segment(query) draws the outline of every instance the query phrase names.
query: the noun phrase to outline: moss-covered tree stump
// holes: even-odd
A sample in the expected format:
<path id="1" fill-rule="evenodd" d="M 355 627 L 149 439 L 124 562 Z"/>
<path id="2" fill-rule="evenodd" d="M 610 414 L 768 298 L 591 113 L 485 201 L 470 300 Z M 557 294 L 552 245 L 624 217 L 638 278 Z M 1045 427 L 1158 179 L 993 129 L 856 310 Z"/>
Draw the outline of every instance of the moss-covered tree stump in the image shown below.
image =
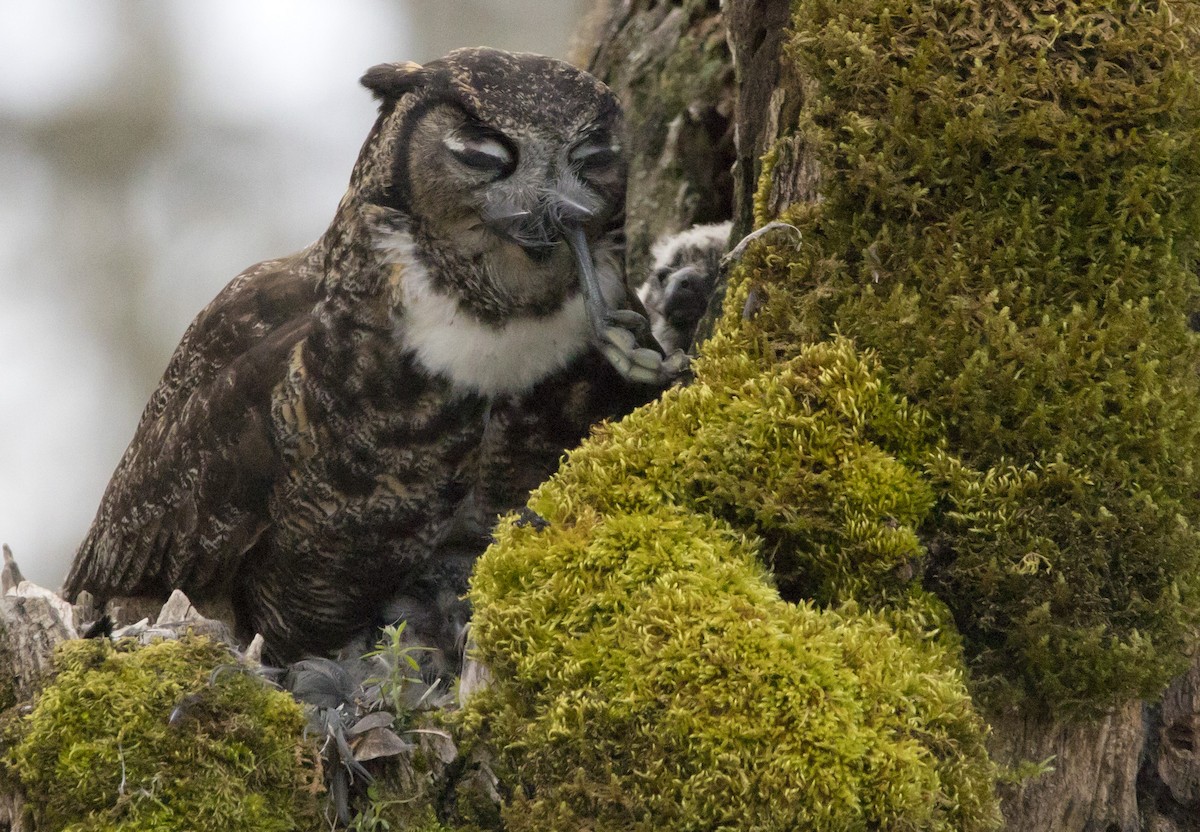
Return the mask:
<path id="1" fill-rule="evenodd" d="M 633 267 L 655 233 L 732 214 L 744 230 L 775 220 L 792 226 L 750 243 L 729 273 L 729 295 L 689 386 L 597 433 L 530 502 L 543 521 L 506 520 L 473 583 L 478 649 L 494 678 L 454 721 L 471 759 L 494 759 L 504 829 L 990 829 L 1003 821 L 1010 830 L 1180 831 L 1200 828 L 1200 662 L 1189 663 L 1200 615 L 1200 505 L 1193 460 L 1200 458 L 1199 343 L 1187 325 L 1200 299 L 1194 264 L 1200 219 L 1199 2 L 730 0 L 724 4 L 679 2 L 600 3 L 602 43 L 588 57 L 625 97 L 631 129 Z M 6 754 L 38 788 L 41 818 L 65 828 L 105 828 L 121 819 L 60 803 L 58 750 L 70 758 L 90 737 L 60 748 L 33 718 Z M 64 653 L 62 688 L 42 698 L 41 716 L 132 659 L 80 647 Z M 498 828 L 495 816 L 453 814 L 444 795 L 435 811 L 470 828 Z M 712 171 L 736 157 L 732 181 Z"/>
<path id="2" fill-rule="evenodd" d="M 874 543 L 855 550 L 808 515 L 812 504 L 761 500 L 775 489 L 746 476 L 728 492 L 691 464 L 708 419 L 688 423 L 679 410 L 658 407 L 638 423 L 650 436 L 616 447 L 615 430 L 576 455 L 533 505 L 571 528 L 591 510 L 602 512 L 593 533 L 603 536 L 610 513 L 636 516 L 655 501 L 717 518 L 750 537 L 786 598 L 835 606 L 849 597 L 878 610 L 912 610 L 916 597 L 943 603 L 962 642 L 972 692 L 987 706 L 998 733 L 992 747 L 1005 766 L 1006 819 L 1012 829 L 1090 829 L 1183 828 L 1200 791 L 1193 789 L 1196 715 L 1188 675 L 1175 682 L 1162 706 L 1141 707 L 1187 667 L 1198 619 L 1195 460 L 1200 438 L 1196 337 L 1187 327 L 1199 294 L 1194 273 L 1197 212 L 1197 4 L 1038 3 L 733 2 L 724 6 L 737 72 L 738 183 L 749 181 L 758 193 L 732 207 L 734 215 L 788 221 L 801 232 L 801 244 L 776 236 L 748 249 L 722 323 L 752 360 L 783 368 L 829 338 L 849 338 L 860 353 L 876 357 L 875 380 L 928 422 L 924 451 L 875 445 L 917 481 L 907 504 L 918 509 L 889 523 L 914 530 L 920 554 L 895 571 L 879 570 Z M 494 582 L 487 566 L 480 572 L 479 603 L 507 608 L 509 591 L 537 593 L 535 587 Z M 730 428 L 724 436 L 730 471 L 759 435 Z M 612 482 L 627 476 L 655 497 L 621 506 Z M 842 553 L 853 577 L 839 586 L 824 579 Z M 838 481 L 855 456 L 844 454 L 815 478 Z M 566 801 L 598 799 L 583 774 Z M 674 448 L 675 468 L 650 463 L 664 447 Z M 625 5 L 613 12 L 625 28 L 638 10 Z M 656 429 L 677 418 L 688 427 L 676 433 Z M 536 689 L 552 700 L 554 674 Z M 568 629 L 564 639 L 601 637 Z M 617 793 L 629 782 L 609 771 Z"/>
<path id="3" fill-rule="evenodd" d="M 480 654 L 495 676 L 492 686 L 468 701 L 467 731 L 496 749 L 513 794 L 504 812 L 507 829 L 683 830 L 688 829 L 991 829 L 997 818 L 982 723 L 970 705 L 954 640 L 938 638 L 940 607 L 922 594 L 905 594 L 917 546 L 912 524 L 929 508 L 928 493 L 897 459 L 920 445 L 923 423 L 880 384 L 874 365 L 845 342 L 815 345 L 784 366 L 746 357 L 745 344 L 722 333 L 697 368 L 695 382 L 599 433 L 530 502 L 548 525 L 509 523 L 480 563 L 473 586 Z M 786 554 L 799 558 L 788 570 L 808 575 L 825 608 L 782 601 L 763 563 Z M 873 598 L 894 588 L 905 605 L 874 614 L 845 598 Z"/>

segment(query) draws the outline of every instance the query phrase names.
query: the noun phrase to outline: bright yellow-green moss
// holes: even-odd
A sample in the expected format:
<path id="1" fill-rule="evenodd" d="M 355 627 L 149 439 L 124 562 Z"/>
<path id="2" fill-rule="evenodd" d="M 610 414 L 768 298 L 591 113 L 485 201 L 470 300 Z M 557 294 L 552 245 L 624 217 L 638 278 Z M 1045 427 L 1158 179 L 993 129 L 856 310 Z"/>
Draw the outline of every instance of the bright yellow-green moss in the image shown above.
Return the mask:
<path id="1" fill-rule="evenodd" d="M 304 716 L 293 698 L 236 669 L 236 659 L 222 646 L 198 637 L 137 648 L 96 639 L 63 643 L 56 656 L 57 677 L 42 693 L 32 714 L 18 730 L 22 739 L 9 753 L 7 763 L 15 771 L 34 810 L 39 829 L 84 832 L 203 829 L 278 832 L 320 829 L 318 798 L 321 789 L 316 750 L 302 739 Z M 186 707 L 173 726 L 167 719 L 186 696 Z M 211 681 L 210 676 L 217 667 L 229 667 Z"/>
<path id="2" fill-rule="evenodd" d="M 531 501 L 550 529 L 505 525 L 479 566 L 472 592 L 480 650 L 497 680 L 467 708 L 466 732 L 498 750 L 513 790 L 504 818 L 513 829 L 985 829 L 997 820 L 981 729 L 963 690 L 947 608 L 963 634 L 978 688 L 1062 709 L 1095 708 L 1158 688 L 1180 664 L 1197 620 L 1200 543 L 1194 460 L 1200 458 L 1200 344 L 1186 325 L 1200 292 L 1193 268 L 1200 211 L 1200 94 L 1195 3 L 797 1 L 784 59 L 810 89 L 786 148 L 817 153 L 823 201 L 783 211 L 803 237 L 758 242 L 731 277 L 725 317 L 696 367 L 696 383 L 597 433 Z"/>
<path id="3" fill-rule="evenodd" d="M 891 388 L 929 413 L 947 441 L 925 464 L 939 502 L 921 529 L 935 552 L 924 582 L 953 609 L 980 687 L 1062 709 L 1105 707 L 1123 698 L 1153 694 L 1183 665 L 1200 610 L 1200 534 L 1196 460 L 1200 459 L 1200 343 L 1187 326 L 1200 294 L 1194 255 L 1200 230 L 1200 5 L 1195 2 L 1063 2 L 808 0 L 796 3 L 785 58 L 813 87 L 792 130 L 822 170 L 822 202 L 784 210 L 804 236 L 798 249 L 775 243 L 752 251 L 739 275 L 767 298 L 762 314 L 740 334 L 769 343 L 784 358 L 837 331 L 877 355 Z"/>
<path id="4" fill-rule="evenodd" d="M 874 356 L 857 354 L 847 340 L 813 345 L 791 360 L 778 365 L 736 349 L 720 334 L 695 367 L 697 383 L 669 391 L 659 405 L 636 412 L 620 423 L 602 426 L 593 440 L 578 450 L 558 478 L 559 487 L 570 501 L 583 501 L 600 512 L 651 511 L 662 505 L 678 506 L 726 520 L 741 532 L 761 538 L 761 553 L 786 596 L 828 603 L 857 598 L 868 602 L 905 589 L 923 552 L 915 531 L 933 505 L 933 492 L 907 461 L 929 453 L 927 419 L 894 396 L 880 380 Z"/>
<path id="5" fill-rule="evenodd" d="M 508 830 L 698 830 L 989 829 L 997 818 L 982 728 L 964 688 L 955 641 L 934 634 L 946 621 L 942 607 L 911 584 L 923 552 L 914 531 L 932 505 L 932 492 L 903 460 L 929 453 L 926 421 L 886 390 L 871 356 L 858 355 L 846 340 L 812 345 L 778 366 L 762 350 L 719 333 L 697 366 L 695 383 L 597 432 L 530 501 L 549 529 L 501 525 L 494 547 L 479 561 L 473 585 L 474 633 L 496 682 L 468 704 L 465 735 L 494 747 L 513 796 L 503 811 Z M 829 608 L 784 602 L 773 586 L 778 580 L 827 603 Z M 896 604 L 874 614 L 862 605 Z"/>
<path id="6" fill-rule="evenodd" d="M 476 633 L 497 682 L 470 700 L 467 729 L 500 750 L 499 764 L 514 793 L 503 815 L 508 830 L 834 830 L 857 829 L 970 830 L 990 828 L 996 815 L 982 730 L 956 670 L 956 660 L 933 641 L 851 606 L 828 610 L 783 602 L 773 590 L 751 542 L 724 521 L 672 508 L 603 515 L 576 503 L 570 485 L 557 480 L 541 489 L 532 504 L 551 522 L 547 531 L 505 525 L 475 574 Z"/>

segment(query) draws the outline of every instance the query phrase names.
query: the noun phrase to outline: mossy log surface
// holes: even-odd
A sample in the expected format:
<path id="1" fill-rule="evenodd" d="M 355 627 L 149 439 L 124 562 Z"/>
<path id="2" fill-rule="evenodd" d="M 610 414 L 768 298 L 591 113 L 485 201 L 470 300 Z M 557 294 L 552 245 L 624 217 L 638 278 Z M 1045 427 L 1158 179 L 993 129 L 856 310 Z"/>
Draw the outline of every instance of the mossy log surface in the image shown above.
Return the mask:
<path id="1" fill-rule="evenodd" d="M 734 2 L 723 4 L 738 90 L 734 110 L 738 198 L 732 210 L 743 229 L 776 217 L 795 223 L 809 245 L 799 257 L 781 243 L 755 254 L 735 309 L 766 309 L 760 336 L 781 357 L 836 328 L 879 353 L 884 377 L 947 432 L 941 463 L 925 468 L 939 500 L 919 529 L 928 557 L 913 565 L 950 604 L 965 635 L 975 688 L 994 704 L 992 748 L 998 760 L 1030 776 L 1001 787 L 1009 829 L 1196 829 L 1194 668 L 1147 705 L 1186 664 L 1196 613 L 1195 575 L 1196 339 L 1186 329 L 1197 295 L 1193 264 L 1197 234 L 1196 4 L 1006 3 Z M 612 21 L 628 30 L 641 6 L 612 3 Z M 655 14 L 695 4 L 666 3 L 641 12 Z M 627 98 L 631 123 L 639 123 L 638 101 Z"/>

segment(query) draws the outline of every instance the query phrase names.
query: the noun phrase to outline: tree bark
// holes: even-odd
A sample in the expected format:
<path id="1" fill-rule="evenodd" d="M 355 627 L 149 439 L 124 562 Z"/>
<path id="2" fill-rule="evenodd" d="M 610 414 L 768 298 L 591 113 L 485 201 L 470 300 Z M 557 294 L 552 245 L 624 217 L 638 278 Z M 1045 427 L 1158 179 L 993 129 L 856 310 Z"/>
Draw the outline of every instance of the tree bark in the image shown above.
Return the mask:
<path id="1" fill-rule="evenodd" d="M 1139 806 L 1143 816 L 1143 828 L 1149 832 L 1200 832 L 1200 657 L 1196 657 L 1188 672 L 1173 682 L 1165 692 L 1161 700 L 1146 710 L 1143 759 L 1137 791 Z"/>
<path id="2" fill-rule="evenodd" d="M 999 786 L 999 790 L 1009 830 L 1085 830 L 1133 832 L 1140 828 L 1136 788 L 1140 759 L 1146 738 L 1142 703 L 1132 702 L 1100 719 L 1080 724 L 1062 724 L 1020 714 L 993 715 L 990 721 L 993 732 L 989 749 L 995 761 L 1013 771 L 1022 764 L 1046 762 L 1053 770 Z"/>
<path id="3" fill-rule="evenodd" d="M 576 60 L 611 86 L 627 107 L 626 154 L 629 161 L 629 193 L 626 205 L 629 273 L 635 286 L 647 272 L 654 240 L 696 224 L 729 220 L 734 202 L 731 168 L 734 158 L 733 132 L 734 78 L 723 18 L 716 2 L 659 2 L 655 0 L 600 0 L 581 39 Z"/>

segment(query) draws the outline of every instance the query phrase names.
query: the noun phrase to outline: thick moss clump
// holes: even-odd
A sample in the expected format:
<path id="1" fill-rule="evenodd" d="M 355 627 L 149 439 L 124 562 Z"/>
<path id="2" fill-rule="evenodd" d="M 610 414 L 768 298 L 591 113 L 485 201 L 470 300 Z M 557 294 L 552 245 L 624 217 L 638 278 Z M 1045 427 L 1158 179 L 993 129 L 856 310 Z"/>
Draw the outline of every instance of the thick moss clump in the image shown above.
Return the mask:
<path id="1" fill-rule="evenodd" d="M 652 511 L 665 504 L 712 515 L 761 540 L 760 553 L 786 597 L 811 599 L 824 604 L 856 599 L 873 603 L 906 591 L 923 552 L 915 531 L 933 505 L 933 491 L 906 461 L 919 459 L 933 448 L 927 418 L 893 395 L 881 380 L 874 356 L 858 354 L 847 340 L 811 345 L 791 360 L 778 365 L 750 355 L 744 343 L 719 336 L 696 366 L 697 384 L 668 391 L 661 405 L 636 412 L 621 422 L 600 427 L 594 439 L 575 452 L 557 480 L 559 489 L 603 512 Z"/>
<path id="2" fill-rule="evenodd" d="M 780 367 L 753 357 L 722 333 L 697 368 L 697 382 L 599 432 L 534 497 L 530 505 L 550 524 L 502 525 L 496 544 L 479 562 L 473 584 L 474 632 L 496 682 L 468 703 L 466 733 L 496 749 L 513 794 L 503 813 L 508 830 L 867 829 L 977 830 L 990 828 L 997 818 L 983 728 L 966 694 L 953 641 L 934 637 L 939 611 L 911 589 L 912 563 L 922 553 L 913 531 L 933 502 L 930 491 L 899 458 L 925 451 L 924 421 L 880 384 L 871 358 L 857 355 L 847 342 L 814 345 Z M 763 562 L 786 563 L 789 580 L 831 603 L 828 609 L 782 601 Z M 904 612 L 870 613 L 848 598 L 901 601 Z"/>
<path id="3" fill-rule="evenodd" d="M 799 249 L 763 246 L 742 271 L 770 298 L 753 327 L 785 356 L 800 344 L 838 332 L 877 354 L 895 391 L 925 409 L 944 430 L 948 444 L 927 463 L 940 502 L 925 525 L 935 556 L 926 582 L 951 606 L 981 684 L 1064 709 L 1104 707 L 1120 699 L 1154 694 L 1182 666 L 1197 620 L 1200 547 L 1196 460 L 1200 460 L 1200 346 L 1187 321 L 1200 295 L 1194 260 L 1200 220 L 1200 101 L 1197 3 L 993 2 L 806 0 L 794 5 L 794 30 L 784 52 L 793 70 L 812 84 L 786 148 L 812 153 L 821 173 L 821 203 L 787 207 L 782 215 L 804 233 Z M 770 171 L 764 179 L 759 222 L 772 202 Z"/>
<path id="4" fill-rule="evenodd" d="M 990 828 L 996 815 L 981 727 L 956 671 L 956 659 L 933 642 L 852 607 L 828 610 L 783 602 L 771 588 L 753 546 L 725 522 L 677 510 L 601 516 L 585 506 L 568 507 L 567 490 L 556 482 L 542 488 L 533 504 L 551 521 L 547 531 L 508 525 L 480 564 L 474 583 L 477 636 L 497 682 L 470 701 L 467 724 L 500 751 L 500 762 L 515 792 L 503 815 L 508 830 L 825 830 L 870 829 L 973 830 Z"/>
<path id="5" fill-rule="evenodd" d="M 61 645 L 56 656 L 57 677 L 41 694 L 7 762 L 18 776 L 36 815 L 38 828 L 77 832 L 199 829 L 260 831 L 314 830 L 321 825 L 317 797 L 321 790 L 317 752 L 302 739 L 304 716 L 293 698 L 240 671 L 226 648 L 205 639 L 189 638 L 140 648 L 98 640 L 74 641 Z M 181 704 L 173 725 L 168 720 Z M 217 667 L 228 667 L 210 680 Z"/>

